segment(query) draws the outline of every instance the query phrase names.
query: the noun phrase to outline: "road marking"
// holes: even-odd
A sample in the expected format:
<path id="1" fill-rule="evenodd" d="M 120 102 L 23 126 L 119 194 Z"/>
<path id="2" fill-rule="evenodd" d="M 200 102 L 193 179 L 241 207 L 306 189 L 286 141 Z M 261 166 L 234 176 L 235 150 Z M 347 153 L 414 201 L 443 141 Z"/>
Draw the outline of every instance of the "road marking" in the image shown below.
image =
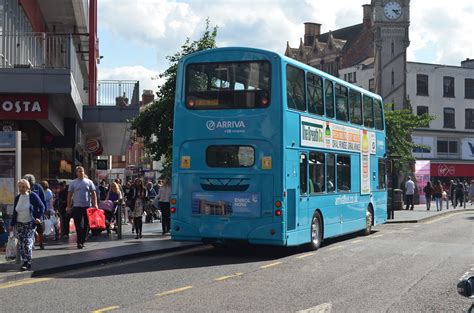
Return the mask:
<path id="1" fill-rule="evenodd" d="M 355 240 L 350 243 L 356 244 L 354 243 L 357 243 L 364 241 L 361 239 L 357 239 L 359 240 Z"/>
<path id="2" fill-rule="evenodd" d="M 213 279 L 216 281 L 221 281 L 235 277 L 237 277 L 243 275 L 243 273 L 234 273 L 236 274 L 224 276 Z"/>
<path id="3" fill-rule="evenodd" d="M 379 235 L 374 235 L 369 238 L 379 238 L 383 236 L 382 234 L 377 234 Z"/>
<path id="4" fill-rule="evenodd" d="M 30 279 L 27 279 L 12 283 L 8 283 L 0 285 L 0 289 L 4 289 L 16 287 L 26 285 L 43 282 L 51 280 L 53 278 L 34 278 Z"/>
<path id="5" fill-rule="evenodd" d="M 425 224 L 430 224 L 435 223 L 442 220 L 452 217 L 456 215 L 462 214 L 464 212 L 458 212 L 456 213 L 450 214 L 446 216 L 431 220 L 424 223 Z"/>
<path id="6" fill-rule="evenodd" d="M 280 264 L 282 264 L 282 262 L 273 262 L 275 263 L 268 264 L 260 267 L 261 269 L 265 269 L 271 267 L 276 266 Z"/>
<path id="7" fill-rule="evenodd" d="M 328 313 L 332 312 L 332 304 L 330 303 L 324 303 L 314 307 L 303 310 L 298 311 L 295 313 Z"/>
<path id="8" fill-rule="evenodd" d="M 111 307 L 107 307 L 102 309 L 92 311 L 92 313 L 98 313 L 114 310 L 120 308 L 120 306 L 109 306 Z"/>
<path id="9" fill-rule="evenodd" d="M 328 249 L 329 250 L 334 250 L 344 248 L 344 246 L 342 245 L 337 245 L 339 246 L 335 246 Z"/>
<path id="10" fill-rule="evenodd" d="M 310 256 L 315 255 L 315 253 L 309 253 L 299 256 L 295 257 L 298 259 L 302 259 Z"/>
<path id="11" fill-rule="evenodd" d="M 168 291 L 156 294 L 158 296 L 164 296 L 172 294 L 183 291 L 193 288 L 193 286 L 187 286 L 183 287 Z"/>
<path id="12" fill-rule="evenodd" d="M 401 231 L 409 230 L 411 228 L 408 227 L 404 227 L 406 228 L 401 229 Z"/>

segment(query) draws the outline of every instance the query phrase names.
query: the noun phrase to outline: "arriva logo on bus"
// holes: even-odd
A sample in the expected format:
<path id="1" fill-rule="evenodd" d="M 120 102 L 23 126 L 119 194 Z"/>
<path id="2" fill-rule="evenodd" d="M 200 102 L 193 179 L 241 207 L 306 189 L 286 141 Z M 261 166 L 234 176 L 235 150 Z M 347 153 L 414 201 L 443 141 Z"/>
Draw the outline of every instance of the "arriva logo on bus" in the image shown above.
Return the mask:
<path id="1" fill-rule="evenodd" d="M 244 128 L 246 127 L 244 121 L 218 121 L 208 120 L 206 123 L 206 127 L 211 131 L 218 129 L 239 129 Z"/>

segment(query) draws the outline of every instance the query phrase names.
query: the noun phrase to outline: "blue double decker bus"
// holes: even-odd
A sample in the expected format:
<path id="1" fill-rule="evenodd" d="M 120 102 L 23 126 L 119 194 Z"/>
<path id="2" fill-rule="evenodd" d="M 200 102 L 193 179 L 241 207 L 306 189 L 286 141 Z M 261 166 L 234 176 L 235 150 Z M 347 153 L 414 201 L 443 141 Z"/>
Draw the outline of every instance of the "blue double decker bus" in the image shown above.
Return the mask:
<path id="1" fill-rule="evenodd" d="M 224 243 L 235 240 L 258 244 L 289 246 L 307 244 L 313 250 L 318 249 L 324 239 L 358 231 L 369 234 L 373 225 L 384 223 L 387 217 L 386 163 L 385 156 L 385 124 L 381 97 L 302 63 L 273 52 L 250 48 L 219 48 L 199 52 L 183 57 L 178 66 L 174 118 L 171 215 L 171 236 L 173 240 Z"/>

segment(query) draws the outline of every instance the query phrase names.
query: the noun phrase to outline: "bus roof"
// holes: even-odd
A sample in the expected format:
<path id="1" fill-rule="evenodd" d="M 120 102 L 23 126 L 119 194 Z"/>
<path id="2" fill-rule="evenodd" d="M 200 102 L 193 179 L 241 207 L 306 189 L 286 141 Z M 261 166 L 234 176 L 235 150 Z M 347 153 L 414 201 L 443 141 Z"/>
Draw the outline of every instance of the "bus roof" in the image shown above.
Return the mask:
<path id="1" fill-rule="evenodd" d="M 203 55 L 211 53 L 226 52 L 234 51 L 235 52 L 242 51 L 253 52 L 266 55 L 269 57 L 275 56 L 288 63 L 299 67 L 305 70 L 316 74 L 322 77 L 330 79 L 335 82 L 341 85 L 348 87 L 353 90 L 356 90 L 362 93 L 378 99 L 382 101 L 382 97 L 379 95 L 362 88 L 353 84 L 347 82 L 343 80 L 325 72 L 296 60 L 272 51 L 257 48 L 245 47 L 225 47 L 221 48 L 216 48 L 198 51 L 191 54 L 185 56 L 180 62 L 186 62 L 190 59 Z"/>

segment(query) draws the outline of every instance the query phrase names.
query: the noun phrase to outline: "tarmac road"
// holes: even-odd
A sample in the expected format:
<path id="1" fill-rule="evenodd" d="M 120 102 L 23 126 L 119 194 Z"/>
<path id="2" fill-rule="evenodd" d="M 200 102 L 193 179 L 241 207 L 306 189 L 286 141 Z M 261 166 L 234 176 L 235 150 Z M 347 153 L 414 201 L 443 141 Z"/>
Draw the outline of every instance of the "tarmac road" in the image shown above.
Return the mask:
<path id="1" fill-rule="evenodd" d="M 282 312 L 461 312 L 469 307 L 471 301 L 456 294 L 456 285 L 460 276 L 474 266 L 474 240 L 474 211 L 464 211 L 441 216 L 425 222 L 414 224 L 387 224 L 378 226 L 369 237 L 353 235 L 327 241 L 319 251 L 309 253 L 301 248 L 286 249 L 267 247 L 243 247 L 221 250 L 206 246 L 150 257 L 74 271 L 48 277 L 34 278 L 14 283 L 0 285 L 1 307 L 10 312 L 90 312 L 94 310 L 124 312 L 168 312 L 172 311 L 193 312 L 253 311 Z"/>

